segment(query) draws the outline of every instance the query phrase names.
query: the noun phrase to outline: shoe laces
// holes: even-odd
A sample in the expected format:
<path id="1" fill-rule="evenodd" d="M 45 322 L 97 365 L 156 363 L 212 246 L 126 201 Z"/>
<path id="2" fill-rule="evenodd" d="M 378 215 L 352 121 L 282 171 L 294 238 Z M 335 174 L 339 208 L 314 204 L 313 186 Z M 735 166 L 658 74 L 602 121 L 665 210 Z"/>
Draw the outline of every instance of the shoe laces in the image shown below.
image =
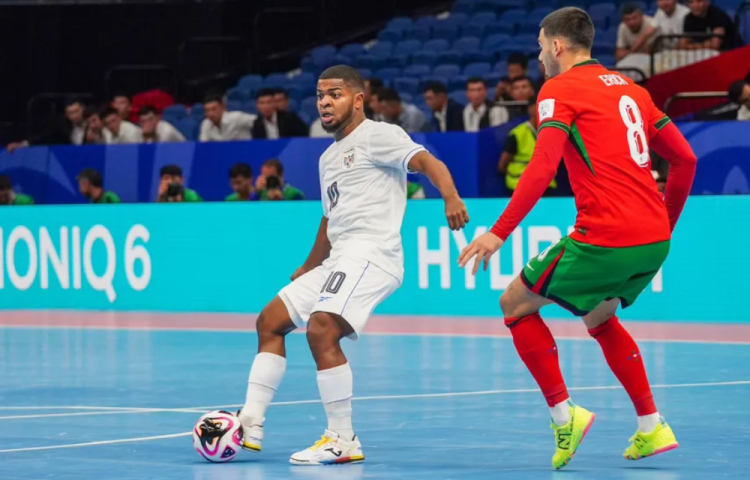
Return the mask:
<path id="1" fill-rule="evenodd" d="M 334 441 L 334 439 L 325 435 L 322 435 L 320 439 L 313 444 L 310 448 L 310 450 L 316 450 Z"/>

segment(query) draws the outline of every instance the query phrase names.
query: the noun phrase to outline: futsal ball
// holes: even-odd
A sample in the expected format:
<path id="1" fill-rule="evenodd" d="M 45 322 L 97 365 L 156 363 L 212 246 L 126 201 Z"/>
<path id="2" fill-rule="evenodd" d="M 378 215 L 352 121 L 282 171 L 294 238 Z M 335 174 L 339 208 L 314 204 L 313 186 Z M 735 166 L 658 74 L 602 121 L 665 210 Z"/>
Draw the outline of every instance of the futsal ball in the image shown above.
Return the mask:
<path id="1" fill-rule="evenodd" d="M 218 410 L 207 413 L 200 418 L 193 429 L 193 438 L 194 446 L 198 453 L 210 462 L 219 463 L 229 462 L 236 457 L 241 448 L 243 432 L 239 418 L 230 412 Z"/>

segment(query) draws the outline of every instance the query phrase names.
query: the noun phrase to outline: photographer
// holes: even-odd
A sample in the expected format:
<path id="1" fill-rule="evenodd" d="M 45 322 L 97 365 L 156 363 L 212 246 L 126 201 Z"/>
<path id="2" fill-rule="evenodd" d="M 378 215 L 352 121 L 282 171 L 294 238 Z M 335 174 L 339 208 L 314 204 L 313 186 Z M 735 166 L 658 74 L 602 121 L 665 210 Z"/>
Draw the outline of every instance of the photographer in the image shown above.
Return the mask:
<path id="1" fill-rule="evenodd" d="M 229 171 L 230 186 L 235 193 L 226 197 L 224 201 L 254 201 L 259 199 L 256 191 L 253 187 L 253 175 L 251 166 L 244 163 L 236 163 Z"/>
<path id="2" fill-rule="evenodd" d="M 165 165 L 160 172 L 161 181 L 158 194 L 158 202 L 201 202 L 202 199 L 194 190 L 184 187 L 184 181 L 182 169 L 176 165 Z"/>
<path id="3" fill-rule="evenodd" d="M 104 190 L 102 176 L 98 170 L 88 168 L 81 171 L 76 178 L 79 183 L 79 190 L 81 194 L 95 204 L 106 204 L 121 203 L 119 196 L 110 191 Z"/>
<path id="4" fill-rule="evenodd" d="M 284 182 L 283 172 L 284 170 L 282 163 L 276 159 L 270 159 L 265 162 L 261 169 L 261 173 L 256 182 L 256 189 L 260 200 L 305 200 L 304 194 L 296 188 Z"/>

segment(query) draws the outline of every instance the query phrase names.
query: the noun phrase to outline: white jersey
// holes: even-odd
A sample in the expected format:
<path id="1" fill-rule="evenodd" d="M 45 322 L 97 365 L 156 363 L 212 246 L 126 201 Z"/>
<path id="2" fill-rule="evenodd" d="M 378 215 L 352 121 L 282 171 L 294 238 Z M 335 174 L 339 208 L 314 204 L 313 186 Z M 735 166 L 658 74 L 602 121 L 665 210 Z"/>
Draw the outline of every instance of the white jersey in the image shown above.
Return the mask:
<path id="1" fill-rule="evenodd" d="M 417 152 L 425 151 L 424 147 L 414 142 L 400 126 L 366 120 L 342 140 L 333 143 L 320 157 L 319 170 L 324 214 L 328 219 L 328 237 L 332 245 L 331 259 L 342 255 L 364 259 L 378 266 L 401 281 L 403 277 L 403 252 L 400 232 L 407 201 L 406 185 L 409 162 Z"/>

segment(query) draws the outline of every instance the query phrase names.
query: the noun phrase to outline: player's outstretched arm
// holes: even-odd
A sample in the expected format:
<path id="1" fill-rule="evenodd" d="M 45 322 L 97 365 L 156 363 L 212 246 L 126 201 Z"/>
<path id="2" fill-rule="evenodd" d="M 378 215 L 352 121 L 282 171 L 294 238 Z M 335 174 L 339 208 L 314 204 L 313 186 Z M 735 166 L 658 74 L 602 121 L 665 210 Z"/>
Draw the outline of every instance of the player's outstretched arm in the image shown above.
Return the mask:
<path id="1" fill-rule="evenodd" d="M 671 229 L 673 230 L 685 205 L 691 190 L 697 167 L 697 159 L 688 142 L 674 124 L 670 122 L 662 128 L 651 138 L 650 145 L 652 149 L 668 162 L 670 166 L 665 193 L 665 201 L 669 217 Z"/>
<path id="2" fill-rule="evenodd" d="M 469 221 L 469 217 L 465 206 L 458 193 L 451 175 L 445 164 L 426 151 L 421 151 L 413 156 L 408 165 L 410 170 L 424 174 L 440 192 L 445 204 L 445 212 L 449 225 L 452 230 L 461 230 Z"/>
<path id="3" fill-rule="evenodd" d="M 320 223 L 315 242 L 312 249 L 303 265 L 297 269 L 291 277 L 292 282 L 293 281 L 300 276 L 322 264 L 324 260 L 326 260 L 330 254 L 331 249 L 331 245 L 327 235 L 328 218 L 323 216 Z"/>

